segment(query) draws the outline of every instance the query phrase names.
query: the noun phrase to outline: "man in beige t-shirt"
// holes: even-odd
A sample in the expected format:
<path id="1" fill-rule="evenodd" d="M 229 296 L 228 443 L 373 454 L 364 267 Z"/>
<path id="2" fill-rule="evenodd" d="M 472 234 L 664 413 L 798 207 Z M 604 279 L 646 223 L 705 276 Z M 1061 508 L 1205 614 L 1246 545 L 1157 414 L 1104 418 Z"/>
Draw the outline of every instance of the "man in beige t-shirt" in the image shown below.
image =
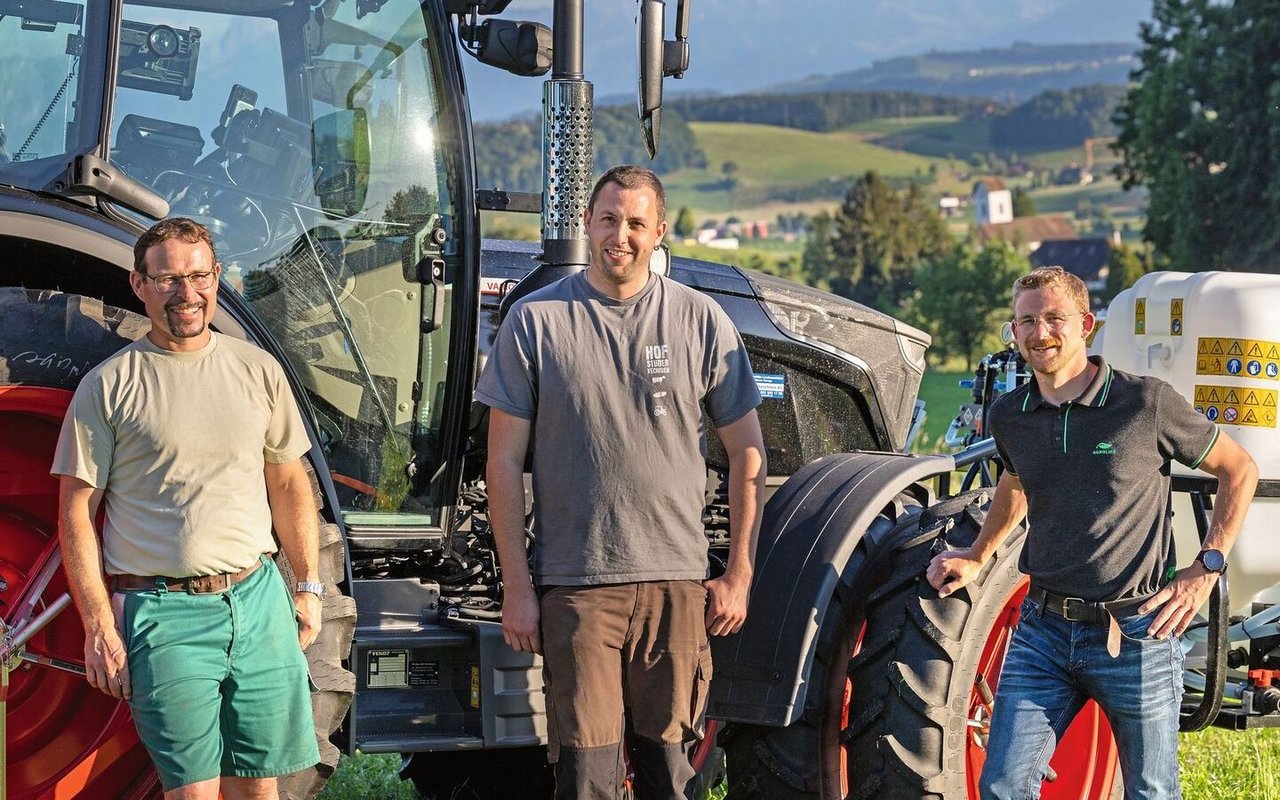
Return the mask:
<path id="1" fill-rule="evenodd" d="M 137 241 L 131 284 L 152 322 L 151 332 L 90 371 L 78 387 L 60 436 L 52 472 L 60 477 L 61 543 L 70 589 L 84 624 L 87 679 L 93 687 L 130 702 L 139 733 L 160 773 L 167 800 L 276 798 L 276 778 L 317 762 L 303 651 L 320 632 L 322 586 L 318 572 L 318 517 L 302 458 L 311 445 L 281 368 L 265 351 L 212 330 L 220 270 L 208 231 L 191 220 L 176 218 L 156 224 Z M 300 583 L 286 588 L 269 555 L 276 550 L 272 524 Z M 100 544 L 93 520 L 105 500 L 105 521 Z"/>

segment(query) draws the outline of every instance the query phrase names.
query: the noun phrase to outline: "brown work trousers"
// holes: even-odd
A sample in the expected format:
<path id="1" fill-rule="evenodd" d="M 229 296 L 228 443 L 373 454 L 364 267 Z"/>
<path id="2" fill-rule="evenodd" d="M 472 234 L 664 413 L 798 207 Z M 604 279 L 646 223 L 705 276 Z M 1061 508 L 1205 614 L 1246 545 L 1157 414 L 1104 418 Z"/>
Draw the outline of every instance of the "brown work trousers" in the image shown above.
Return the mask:
<path id="1" fill-rule="evenodd" d="M 708 688 L 712 676 L 710 650 L 705 623 L 706 591 L 700 581 L 660 581 L 624 584 L 550 587 L 541 598 L 541 622 L 550 761 L 555 764 L 556 796 L 559 800 L 614 800 L 621 797 L 626 776 L 623 755 L 624 729 L 636 800 L 683 800 L 686 786 L 694 774 L 689 759 L 690 750 L 702 736 Z"/>

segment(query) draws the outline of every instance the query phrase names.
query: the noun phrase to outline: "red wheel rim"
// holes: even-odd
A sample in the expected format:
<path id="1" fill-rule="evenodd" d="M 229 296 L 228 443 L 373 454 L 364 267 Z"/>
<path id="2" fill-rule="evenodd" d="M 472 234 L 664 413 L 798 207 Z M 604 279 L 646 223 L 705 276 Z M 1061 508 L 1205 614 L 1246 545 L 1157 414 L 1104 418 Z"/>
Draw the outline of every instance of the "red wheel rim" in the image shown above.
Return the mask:
<path id="1" fill-rule="evenodd" d="M 126 705 L 95 690 L 80 675 L 24 662 L 11 672 L 6 711 L 9 797 L 19 800 L 85 797 L 142 798 L 156 792 L 157 786 L 150 763 L 139 742 Z M 17 602 L 42 564 L 55 553 L 56 543 L 57 481 L 47 474 L 59 428 L 72 393 L 45 387 L 0 386 L 0 575 L 8 587 L 0 594 L 0 615 L 10 624 L 26 610 Z M 74 608 L 67 607 L 29 641 L 26 648 L 33 653 L 76 663 L 83 662 L 83 630 Z M 68 589 L 60 567 L 33 607 L 36 615 Z"/>
<path id="2" fill-rule="evenodd" d="M 1056 780 L 1045 782 L 1042 787 L 1042 800 L 1105 800 L 1111 796 L 1116 767 L 1116 747 L 1107 720 L 1096 704 L 1090 700 L 1077 716 L 1060 742 L 1049 764 L 1057 774 Z M 987 637 L 977 668 L 977 675 L 983 676 L 999 702 L 998 687 L 1001 669 L 1029 582 L 1025 577 L 1007 599 Z M 973 726 L 969 728 L 966 747 L 966 771 L 969 798 L 979 798 L 978 781 L 985 758 L 985 749 Z M 969 721 L 989 720 L 988 710 L 975 680 L 975 685 L 969 700 Z"/>

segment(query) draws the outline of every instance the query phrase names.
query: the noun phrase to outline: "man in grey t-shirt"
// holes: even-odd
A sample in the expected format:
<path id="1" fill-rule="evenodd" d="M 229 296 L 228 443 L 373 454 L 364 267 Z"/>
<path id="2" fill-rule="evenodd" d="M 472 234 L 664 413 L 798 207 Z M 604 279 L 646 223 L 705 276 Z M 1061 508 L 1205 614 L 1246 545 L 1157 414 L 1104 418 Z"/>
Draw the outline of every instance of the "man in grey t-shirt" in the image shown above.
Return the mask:
<path id="1" fill-rule="evenodd" d="M 639 796 L 680 798 L 692 774 L 687 751 L 699 739 L 711 668 L 707 636 L 735 633 L 745 621 L 765 470 L 764 447 L 755 408 L 760 401 L 743 343 L 725 313 L 704 295 L 649 271 L 649 258 L 666 230 L 663 187 L 651 170 L 627 165 L 608 171 L 595 186 L 585 217 L 592 250 L 590 268 L 525 297 L 503 322 L 476 396 L 491 408 L 488 473 L 491 517 L 504 577 L 503 635 L 513 649 L 543 654 L 548 706 L 549 758 L 556 766 L 557 797 L 617 797 L 621 794 L 624 708 L 630 709 L 628 745 Z M 725 575 L 707 581 L 707 544 L 701 519 L 705 502 L 704 419 L 714 426 L 729 456 L 730 552 Z M 533 465 L 535 522 L 534 574 L 529 572 L 525 548 L 523 466 L 531 438 L 536 442 Z"/>

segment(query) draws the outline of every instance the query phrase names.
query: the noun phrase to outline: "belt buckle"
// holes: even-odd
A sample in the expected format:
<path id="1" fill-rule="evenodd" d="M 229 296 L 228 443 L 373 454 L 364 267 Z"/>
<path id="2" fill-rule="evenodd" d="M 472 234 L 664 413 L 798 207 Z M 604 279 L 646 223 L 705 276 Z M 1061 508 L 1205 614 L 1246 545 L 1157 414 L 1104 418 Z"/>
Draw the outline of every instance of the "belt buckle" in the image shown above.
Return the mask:
<path id="1" fill-rule="evenodd" d="M 1076 622 L 1091 622 L 1095 621 L 1094 610 L 1091 605 L 1081 598 L 1077 597 L 1064 597 L 1062 603 L 1062 615 L 1066 620 Z M 1084 606 L 1080 610 L 1080 615 L 1073 613 L 1071 609 L 1072 604 L 1077 604 L 1077 607 Z"/>

